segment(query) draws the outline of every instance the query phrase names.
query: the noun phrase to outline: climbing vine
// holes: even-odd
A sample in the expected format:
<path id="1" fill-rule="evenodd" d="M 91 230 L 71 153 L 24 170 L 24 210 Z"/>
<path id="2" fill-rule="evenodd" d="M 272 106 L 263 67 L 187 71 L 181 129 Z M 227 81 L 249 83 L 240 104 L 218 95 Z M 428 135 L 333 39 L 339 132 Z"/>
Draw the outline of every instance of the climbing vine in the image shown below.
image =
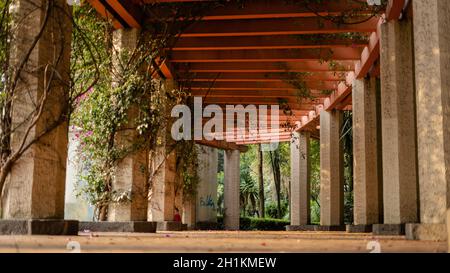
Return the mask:
<path id="1" fill-rule="evenodd" d="M 159 66 L 165 60 L 160 56 L 169 56 L 171 48 L 185 28 L 201 18 L 203 11 L 211 9 L 212 3 L 197 5 L 184 5 L 150 4 L 144 6 L 144 14 L 151 14 L 150 19 L 144 22 L 134 49 L 119 49 L 114 46 L 113 39 L 120 39 L 111 27 L 110 22 L 98 18 L 89 6 L 74 7 L 74 17 L 80 27 L 74 30 L 74 39 L 73 70 L 77 77 L 89 80 L 96 74 L 101 75 L 85 95 L 80 98 L 71 123 L 78 130 L 75 136 L 80 142 L 78 157 L 85 164 L 80 165 L 80 182 L 78 186 L 78 194 L 95 206 L 95 217 L 99 220 L 106 220 L 110 203 L 129 202 L 134 198 L 129 190 L 119 191 L 112 188 L 117 164 L 128 155 L 144 151 L 153 151 L 161 142 L 161 137 L 168 137 L 159 133 L 170 124 L 168 112 L 171 105 L 186 103 L 190 95 L 187 82 L 170 89 L 164 87 Z M 198 183 L 197 166 L 197 153 L 193 141 L 184 141 L 173 144 L 167 144 L 167 154 L 174 151 L 177 155 L 177 168 L 182 184 L 183 194 L 187 197 L 193 197 Z M 150 172 L 148 166 L 140 166 L 142 172 L 148 177 L 147 190 L 150 190 L 158 167 Z M 97 45 L 95 50 L 83 43 L 76 43 L 80 40 L 88 40 Z M 87 68 L 85 60 L 89 59 Z"/>

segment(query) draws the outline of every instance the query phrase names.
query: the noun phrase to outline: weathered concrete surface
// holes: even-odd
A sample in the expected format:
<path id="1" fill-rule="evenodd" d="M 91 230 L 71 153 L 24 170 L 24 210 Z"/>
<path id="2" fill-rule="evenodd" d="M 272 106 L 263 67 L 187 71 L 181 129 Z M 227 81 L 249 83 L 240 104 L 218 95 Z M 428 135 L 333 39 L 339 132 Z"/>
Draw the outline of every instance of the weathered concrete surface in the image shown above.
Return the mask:
<path id="1" fill-rule="evenodd" d="M 291 159 L 291 204 L 290 209 L 291 225 L 310 225 L 310 160 L 309 156 L 310 146 L 310 132 L 303 132 L 301 133 L 295 133 L 294 138 L 290 145 L 291 151 L 290 157 Z"/>
<path id="2" fill-rule="evenodd" d="M 226 230 L 239 230 L 240 203 L 240 152 L 237 150 L 228 150 L 224 152 L 224 225 Z"/>
<path id="3" fill-rule="evenodd" d="M 182 223 L 186 224 L 189 230 L 195 228 L 196 222 L 196 204 L 195 200 L 186 200 L 186 198 L 183 202 L 182 221 Z"/>
<path id="4" fill-rule="evenodd" d="M 344 225 L 333 225 L 329 226 L 325 225 L 319 225 L 315 226 L 315 231 L 328 231 L 326 232 L 333 231 L 346 231 L 346 226 Z"/>
<path id="5" fill-rule="evenodd" d="M 420 222 L 424 224 L 419 227 L 414 225 L 410 230 L 409 238 L 422 239 L 447 240 L 447 234 L 443 226 L 446 222 L 446 212 L 450 205 L 450 76 L 450 35 L 448 31 L 450 27 L 450 1 L 427 0 L 425 1 L 413 1 L 414 19 L 415 78 L 416 82 L 417 129 L 418 147 L 418 165 L 420 208 Z"/>
<path id="6" fill-rule="evenodd" d="M 56 126 L 54 130 L 44 136 L 36 143 L 32 145 L 14 165 L 10 173 L 9 181 L 6 186 L 5 197 L 2 207 L 5 219 L 64 219 L 64 209 L 65 175 L 66 168 L 68 124 L 66 120 L 59 118 L 67 112 L 67 99 L 69 80 L 71 37 L 72 23 L 68 15 L 71 11 L 64 0 L 54 0 L 48 20 L 41 37 L 32 51 L 18 81 L 13 100 L 12 127 L 17 128 L 12 135 L 11 144 L 13 153 L 20 149 L 24 138 L 26 138 L 25 145 L 48 130 L 47 127 Z M 11 11 L 16 26 L 11 46 L 11 65 L 17 67 L 32 46 L 35 36 L 30 34 L 38 33 L 44 20 L 46 0 L 20 0 L 13 3 Z M 26 132 L 31 123 L 30 116 L 34 117 L 33 112 L 38 112 L 36 107 L 49 92 L 42 109 L 42 114 L 30 131 L 27 138 Z M 46 89 L 50 80 L 52 85 Z M 58 4 L 59 8 L 53 7 Z"/>
<path id="7" fill-rule="evenodd" d="M 137 221 L 131 221 L 127 222 L 79 222 L 79 231 L 82 232 L 129 232 L 148 233 L 152 233 L 156 232 L 157 222 Z"/>
<path id="8" fill-rule="evenodd" d="M 161 222 L 157 222 L 157 231 L 182 231 L 187 229 L 187 225 L 180 222 L 172 221 L 159 221 Z"/>
<path id="9" fill-rule="evenodd" d="M 170 123 L 168 122 L 159 130 L 156 150 L 149 153 L 149 171 L 151 177 L 149 195 L 148 213 L 147 220 L 152 221 L 160 222 L 167 221 L 173 221 L 174 217 L 175 201 L 176 166 L 176 151 L 171 148 L 173 141 L 170 134 Z M 168 80 L 164 82 L 164 89 L 168 92 L 176 87 L 175 83 Z M 168 104 L 160 107 L 165 107 L 165 111 L 169 113 L 167 116 L 170 116 L 170 108 Z"/>
<path id="10" fill-rule="evenodd" d="M 320 225 L 325 226 L 342 226 L 344 223 L 344 199 L 343 154 L 342 145 L 340 141 L 340 130 L 342 123 L 343 115 L 342 111 L 335 111 L 330 112 L 322 110 L 320 116 L 320 175 L 321 179 L 320 186 L 320 199 L 321 203 L 320 212 Z"/>
<path id="11" fill-rule="evenodd" d="M 118 163 L 115 169 L 115 175 L 112 184 L 112 190 L 121 193 L 129 193 L 131 200 L 127 202 L 114 203 L 109 206 L 108 211 L 108 220 L 121 222 L 128 221 L 145 221 L 147 218 L 147 209 L 148 205 L 147 196 L 147 182 L 148 152 L 144 147 L 127 156 Z M 121 73 L 123 60 L 123 56 L 129 55 L 136 50 L 140 36 L 140 30 L 136 29 L 120 29 L 113 32 L 114 60 L 115 64 L 114 67 L 119 71 L 113 71 L 113 73 Z M 135 143 L 138 138 L 138 131 L 126 129 L 120 131 L 117 135 L 116 142 L 120 147 L 129 148 Z M 131 105 L 128 111 L 128 124 L 124 124 L 124 128 L 136 128 L 136 123 L 139 113 L 139 105 Z M 115 83 L 113 78 L 113 85 Z"/>
<path id="12" fill-rule="evenodd" d="M 77 235 L 79 225 L 78 221 L 72 220 L 44 219 L 46 220 L 34 219 L 28 220 L 0 220 L 0 234 L 11 235 Z"/>
<path id="13" fill-rule="evenodd" d="M 449 254 L 450 252 L 450 239 L 449 241 L 450 235 L 450 209 L 448 210 L 447 211 L 447 235 L 448 249 Z"/>
<path id="14" fill-rule="evenodd" d="M 405 224 L 374 224 L 372 228 L 374 230 L 372 230 L 374 235 L 404 235 L 405 233 Z"/>
<path id="15" fill-rule="evenodd" d="M 76 237 L 30 236 L 0 236 L 0 252 L 71 252 L 67 245 L 71 241 L 79 242 L 81 253 L 91 253 L 100 252 L 104 253 L 115 252 L 129 252 L 136 253 L 151 252 L 200 253 L 215 252 L 224 253 L 247 252 L 265 253 L 270 252 L 311 252 L 316 253 L 323 252 L 368 253 L 372 251 L 367 244 L 373 241 L 379 243 L 381 253 L 403 252 L 408 253 L 422 252 L 429 253 L 446 253 L 447 247 L 445 242 L 408 241 L 400 236 L 373 236 L 369 234 L 350 234 L 343 232 L 297 232 L 293 231 L 287 232 L 225 232 L 221 231 L 209 232 L 168 232 L 148 234 L 124 233 L 85 233 L 81 236 Z"/>
<path id="16" fill-rule="evenodd" d="M 381 65 L 381 82 L 382 138 L 383 173 L 384 219 L 384 224 L 414 223 L 418 221 L 417 170 L 416 133 L 415 116 L 415 100 L 412 37 L 412 21 L 407 17 L 400 21 L 392 21 L 381 25 L 381 55 L 380 59 Z"/>
<path id="17" fill-rule="evenodd" d="M 373 228 L 373 226 L 371 225 L 365 225 L 359 224 L 361 225 L 347 225 L 346 228 L 346 232 L 351 233 L 368 233 L 372 232 Z"/>
<path id="18" fill-rule="evenodd" d="M 217 186 L 218 158 L 218 149 L 201 145 L 197 145 L 199 167 L 198 168 L 198 172 L 200 180 L 197 191 L 196 206 L 196 222 L 217 222 Z"/>
<path id="19" fill-rule="evenodd" d="M 432 224 L 422 223 L 420 224 L 405 224 L 405 230 L 406 238 L 412 240 L 417 240 L 438 241 L 447 241 L 447 224 Z"/>
<path id="20" fill-rule="evenodd" d="M 286 231 L 315 231 L 317 226 L 318 225 L 290 225 L 286 226 Z"/>
<path id="21" fill-rule="evenodd" d="M 354 224 L 357 226 L 362 225 L 364 226 L 382 222 L 380 218 L 382 214 L 382 178 L 381 167 L 379 164 L 381 155 L 378 148 L 381 142 L 378 138 L 377 103 L 377 86 L 375 77 L 368 79 L 358 79 L 354 81 L 352 90 L 353 131 L 354 187 Z"/>

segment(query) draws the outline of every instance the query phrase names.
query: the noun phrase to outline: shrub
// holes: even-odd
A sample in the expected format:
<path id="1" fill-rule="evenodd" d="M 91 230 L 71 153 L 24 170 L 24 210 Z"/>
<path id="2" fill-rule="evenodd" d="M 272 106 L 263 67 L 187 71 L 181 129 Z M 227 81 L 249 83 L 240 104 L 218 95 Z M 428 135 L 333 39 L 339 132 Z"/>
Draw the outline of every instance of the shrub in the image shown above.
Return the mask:
<path id="1" fill-rule="evenodd" d="M 277 219 L 263 218 L 241 217 L 240 220 L 240 230 L 253 230 L 276 231 L 281 231 L 285 230 L 285 226 L 289 225 L 290 223 L 289 221 Z M 219 215 L 218 220 L 218 225 L 220 229 L 224 229 L 223 222 L 223 217 Z"/>

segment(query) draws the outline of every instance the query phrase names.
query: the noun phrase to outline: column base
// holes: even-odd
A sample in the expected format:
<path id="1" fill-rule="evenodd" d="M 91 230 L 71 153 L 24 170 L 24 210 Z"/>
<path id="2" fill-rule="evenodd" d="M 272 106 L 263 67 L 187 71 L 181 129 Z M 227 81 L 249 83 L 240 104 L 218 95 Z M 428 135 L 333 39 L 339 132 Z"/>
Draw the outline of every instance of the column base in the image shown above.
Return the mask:
<path id="1" fill-rule="evenodd" d="M 26 220 L 0 220 L 0 235 L 78 235 L 78 230 L 79 222 L 75 220 L 44 219 L 30 219 Z"/>
<path id="2" fill-rule="evenodd" d="M 318 225 L 290 225 L 286 226 L 286 231 L 315 231 L 317 226 Z"/>
<path id="3" fill-rule="evenodd" d="M 335 226 L 330 226 L 319 225 L 315 226 L 315 231 L 346 231 L 346 227 L 345 225 Z"/>
<path id="4" fill-rule="evenodd" d="M 405 235 L 405 224 L 374 224 L 373 227 L 373 231 L 372 231 L 374 235 Z"/>
<path id="5" fill-rule="evenodd" d="M 439 241 L 447 241 L 447 228 L 446 224 L 406 224 L 405 228 L 406 238 L 409 240 L 418 240 Z"/>
<path id="6" fill-rule="evenodd" d="M 181 222 L 169 221 L 164 221 L 162 222 L 157 222 L 157 231 L 183 231 L 187 230 L 187 224 L 182 224 Z"/>
<path id="7" fill-rule="evenodd" d="M 139 221 L 119 222 L 111 222 L 103 221 L 101 222 L 80 222 L 79 227 L 80 232 L 122 232 L 143 233 L 156 233 L 156 222 Z"/>
<path id="8" fill-rule="evenodd" d="M 371 233 L 373 229 L 373 225 L 347 225 L 346 228 L 346 232 L 349 233 Z"/>

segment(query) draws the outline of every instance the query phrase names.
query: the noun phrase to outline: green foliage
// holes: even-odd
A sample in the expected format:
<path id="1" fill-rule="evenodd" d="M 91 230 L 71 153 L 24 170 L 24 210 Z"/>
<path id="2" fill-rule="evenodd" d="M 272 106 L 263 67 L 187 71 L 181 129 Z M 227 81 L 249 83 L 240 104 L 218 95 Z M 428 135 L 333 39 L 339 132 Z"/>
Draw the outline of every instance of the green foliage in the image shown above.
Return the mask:
<path id="1" fill-rule="evenodd" d="M 217 189 L 218 194 L 217 205 L 217 210 L 219 215 L 223 215 L 224 213 L 224 172 L 223 170 L 218 172 L 217 177 L 218 188 Z M 223 163 L 223 159 L 222 157 L 222 161 Z M 220 155 L 220 150 L 219 153 Z"/>
<path id="2" fill-rule="evenodd" d="M 265 207 L 265 208 L 267 216 L 268 216 L 275 219 L 276 218 L 278 218 L 278 212 L 277 203 L 273 201 L 269 202 L 268 201 Z M 281 202 L 281 214 L 283 219 L 289 219 L 289 213 L 288 215 L 289 209 L 289 202 L 287 199 L 283 199 Z"/>
<path id="3" fill-rule="evenodd" d="M 315 223 L 320 222 L 320 141 L 313 139 L 311 139 L 310 144 L 310 149 L 311 171 L 311 178 L 310 182 L 311 194 L 311 222 Z"/>
<path id="4" fill-rule="evenodd" d="M 344 111 L 344 120 L 343 125 L 341 129 L 341 133 L 340 140 L 343 146 L 344 156 L 344 221 L 349 224 L 353 223 L 353 145 L 352 122 L 352 111 Z"/>
<path id="5" fill-rule="evenodd" d="M 197 188 L 200 180 L 197 170 L 199 165 L 198 160 L 198 150 L 196 146 L 193 141 L 181 141 L 177 143 L 177 153 L 178 157 L 177 164 L 177 173 L 181 173 L 181 179 L 183 190 L 183 195 L 186 201 L 195 198 L 197 192 Z"/>
<path id="6" fill-rule="evenodd" d="M 277 231 L 282 231 L 286 230 L 286 226 L 290 224 L 290 222 L 285 220 L 265 218 L 242 217 L 240 219 L 240 230 L 245 230 L 249 231 L 254 230 Z M 223 217 L 218 217 L 218 225 L 219 229 L 223 229 Z"/>
<path id="7" fill-rule="evenodd" d="M 8 66 L 9 51 L 10 29 L 11 17 L 9 13 L 9 7 L 11 0 L 0 0 L 0 109 L 3 113 L 4 105 L 6 100 L 7 93 L 5 89 L 6 85 Z"/>
<path id="8" fill-rule="evenodd" d="M 252 216 L 256 214 L 257 210 L 257 206 L 256 202 L 258 199 L 258 188 L 257 179 L 255 179 L 255 175 L 252 175 L 252 163 L 255 162 L 256 154 L 255 150 L 256 145 L 252 145 L 248 152 L 241 154 L 240 181 L 240 200 L 242 215 L 246 216 L 247 214 Z"/>
<path id="9" fill-rule="evenodd" d="M 0 75 L 4 75 L 3 74 L 6 70 L 6 65 L 8 49 L 9 28 L 10 24 L 9 6 L 10 0 L 0 0 L 0 71 Z M 2 82 L 1 80 L 0 83 Z"/>
<path id="10" fill-rule="evenodd" d="M 74 28 L 73 51 L 71 62 L 75 80 L 73 90 L 83 90 L 86 85 L 91 86 L 86 93 L 81 93 L 78 97 L 78 106 L 73 115 L 71 124 L 81 129 L 79 136 L 81 143 L 80 157 L 85 164 L 78 193 L 97 208 L 97 218 L 104 218 L 106 214 L 105 207 L 111 202 L 131 201 L 132 197 L 129 192 L 114 192 L 111 187 L 115 166 L 127 155 L 150 147 L 156 140 L 157 131 L 163 121 L 163 109 L 157 106 L 165 103 L 160 82 L 154 80 L 149 73 L 142 73 L 140 70 L 151 65 L 146 44 L 142 43 L 138 45 L 135 51 L 129 52 L 125 50 L 119 52 L 111 45 L 112 33 L 109 24 L 93 15 L 93 10 L 87 6 L 74 7 L 74 20 L 78 27 Z M 130 136 L 134 136 L 135 141 L 126 141 Z M 141 166 L 144 173 L 147 166 Z M 116 59 L 114 65 L 112 59 L 114 55 Z M 116 72 L 111 78 L 111 70 Z"/>

